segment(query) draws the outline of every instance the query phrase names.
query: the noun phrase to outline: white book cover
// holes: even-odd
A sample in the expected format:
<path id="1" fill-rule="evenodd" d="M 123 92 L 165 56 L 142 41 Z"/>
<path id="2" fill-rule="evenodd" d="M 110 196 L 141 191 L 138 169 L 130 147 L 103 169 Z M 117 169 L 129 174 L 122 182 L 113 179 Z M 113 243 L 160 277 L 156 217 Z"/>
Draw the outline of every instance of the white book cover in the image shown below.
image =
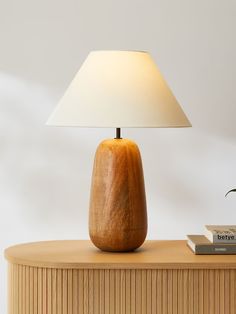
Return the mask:
<path id="1" fill-rule="evenodd" d="M 205 236 L 213 243 L 236 243 L 236 225 L 206 225 L 205 228 Z"/>

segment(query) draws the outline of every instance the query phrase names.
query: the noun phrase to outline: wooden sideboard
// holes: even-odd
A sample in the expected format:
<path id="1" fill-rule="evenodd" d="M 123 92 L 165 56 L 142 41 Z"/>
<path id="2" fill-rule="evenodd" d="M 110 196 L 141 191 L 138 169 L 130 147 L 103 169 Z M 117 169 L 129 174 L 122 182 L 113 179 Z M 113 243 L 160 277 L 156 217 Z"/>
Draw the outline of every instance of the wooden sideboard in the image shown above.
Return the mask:
<path id="1" fill-rule="evenodd" d="M 142 247 L 135 252 L 125 253 L 110 253 L 99 251 L 88 241 L 67 240 L 69 241 L 53 241 L 32 243 L 17 245 L 6 249 L 5 256 L 9 263 L 9 277 L 8 281 L 9 297 L 9 314 L 121 314 L 154 314 L 231 314 L 236 313 L 236 256 L 232 255 L 194 255 L 186 245 L 186 241 L 146 241 Z"/>

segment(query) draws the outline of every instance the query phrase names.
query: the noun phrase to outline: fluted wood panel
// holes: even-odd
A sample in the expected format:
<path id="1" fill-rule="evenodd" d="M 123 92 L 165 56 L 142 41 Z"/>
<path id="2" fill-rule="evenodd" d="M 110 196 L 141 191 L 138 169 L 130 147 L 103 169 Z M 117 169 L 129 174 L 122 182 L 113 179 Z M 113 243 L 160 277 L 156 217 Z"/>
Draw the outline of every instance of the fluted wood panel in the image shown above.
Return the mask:
<path id="1" fill-rule="evenodd" d="M 152 269 L 64 269 L 39 268 L 9 263 L 9 314 L 129 314 L 212 314 L 236 314 L 236 270 L 232 269 L 199 269 L 167 269 L 156 270 Z"/>

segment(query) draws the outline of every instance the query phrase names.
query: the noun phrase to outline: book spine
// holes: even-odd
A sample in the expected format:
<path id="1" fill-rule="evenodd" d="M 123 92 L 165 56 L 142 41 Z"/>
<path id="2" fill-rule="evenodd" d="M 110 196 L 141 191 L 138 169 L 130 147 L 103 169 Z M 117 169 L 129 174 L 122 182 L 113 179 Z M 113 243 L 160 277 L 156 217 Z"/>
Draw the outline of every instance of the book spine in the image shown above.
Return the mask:
<path id="1" fill-rule="evenodd" d="M 229 235 L 225 235 L 225 233 L 219 233 L 221 234 L 217 233 L 219 234 L 212 234 L 212 239 L 213 241 L 211 242 L 216 243 L 220 243 L 224 244 L 222 243 L 236 244 L 236 235 L 234 234 Z"/>
<path id="2" fill-rule="evenodd" d="M 223 255 L 222 254 L 228 255 L 226 254 L 236 254 L 236 245 L 218 245 L 210 244 L 208 245 L 204 244 L 202 245 L 196 245 L 195 249 L 195 253 L 198 254 L 211 254 L 215 255 L 219 254 Z"/>

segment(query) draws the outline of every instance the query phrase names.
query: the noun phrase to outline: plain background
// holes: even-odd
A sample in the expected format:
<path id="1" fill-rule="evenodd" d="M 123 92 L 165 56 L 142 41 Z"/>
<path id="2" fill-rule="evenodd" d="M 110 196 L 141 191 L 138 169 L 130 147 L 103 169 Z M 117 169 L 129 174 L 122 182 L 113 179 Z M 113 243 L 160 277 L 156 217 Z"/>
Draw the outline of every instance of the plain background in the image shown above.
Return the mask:
<path id="1" fill-rule="evenodd" d="M 114 129 L 90 129 L 45 127 L 45 122 L 90 50 L 99 49 L 129 49 L 146 50 L 150 52 L 193 125 L 193 129 L 123 129 L 123 136 L 135 140 L 139 145 L 142 155 L 145 175 L 149 222 L 148 238 L 161 239 L 184 239 L 187 233 L 202 233 L 204 224 L 236 224 L 236 193 L 224 198 L 225 191 L 236 186 L 236 122 L 235 64 L 236 48 L 236 0 L 119 0 L 101 0 L 97 1 L 85 0 L 6 0 L 1 0 L 0 17 L 0 205 L 1 212 L 0 221 L 0 313 L 6 313 L 6 263 L 3 257 L 4 248 L 16 243 L 39 240 L 88 238 L 87 223 L 89 191 L 94 153 L 99 142 L 105 138 L 114 136 Z"/>

